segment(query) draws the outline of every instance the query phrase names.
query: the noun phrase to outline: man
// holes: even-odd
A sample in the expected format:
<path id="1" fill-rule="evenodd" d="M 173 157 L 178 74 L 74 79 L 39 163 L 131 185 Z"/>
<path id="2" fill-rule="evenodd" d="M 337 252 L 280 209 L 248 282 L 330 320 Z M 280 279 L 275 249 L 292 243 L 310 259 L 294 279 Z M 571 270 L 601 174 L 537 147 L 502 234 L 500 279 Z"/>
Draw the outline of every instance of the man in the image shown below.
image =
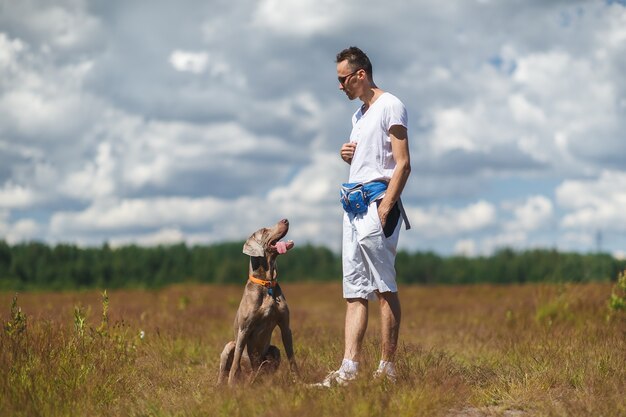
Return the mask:
<path id="1" fill-rule="evenodd" d="M 365 213 L 344 212 L 342 257 L 343 267 L 343 295 L 347 302 L 345 325 L 345 344 L 344 357 L 341 367 L 327 376 L 318 386 L 344 385 L 355 378 L 359 370 L 359 358 L 368 320 L 368 300 L 378 299 L 381 311 L 381 360 L 374 376 L 396 382 L 394 360 L 397 346 L 401 312 L 395 277 L 395 257 L 402 217 L 407 221 L 399 198 L 411 172 L 407 130 L 407 110 L 399 99 L 377 87 L 373 80 L 372 65 L 366 54 L 357 47 L 350 47 L 340 52 L 336 58 L 339 87 L 351 101 L 358 97 L 363 103 L 352 117 L 353 127 L 349 142 L 342 145 L 340 152 L 342 159 L 350 165 L 349 183 L 363 183 L 365 192 L 369 186 L 383 187 L 382 194 L 372 198 Z"/>

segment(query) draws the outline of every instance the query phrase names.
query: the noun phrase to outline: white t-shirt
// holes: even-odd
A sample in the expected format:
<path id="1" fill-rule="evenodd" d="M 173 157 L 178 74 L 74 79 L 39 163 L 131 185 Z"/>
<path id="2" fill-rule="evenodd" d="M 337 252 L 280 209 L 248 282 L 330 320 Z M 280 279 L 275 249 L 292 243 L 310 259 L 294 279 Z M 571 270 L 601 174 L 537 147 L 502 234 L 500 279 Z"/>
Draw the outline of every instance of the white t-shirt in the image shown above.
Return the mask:
<path id="1" fill-rule="evenodd" d="M 352 120 L 353 127 L 349 141 L 358 143 L 350 166 L 349 182 L 368 182 L 376 180 L 390 180 L 396 165 L 392 153 L 389 129 L 396 124 L 408 128 L 408 118 L 405 106 L 399 99 L 390 93 L 384 92 L 369 108 L 363 115 L 361 107 L 354 114 Z"/>

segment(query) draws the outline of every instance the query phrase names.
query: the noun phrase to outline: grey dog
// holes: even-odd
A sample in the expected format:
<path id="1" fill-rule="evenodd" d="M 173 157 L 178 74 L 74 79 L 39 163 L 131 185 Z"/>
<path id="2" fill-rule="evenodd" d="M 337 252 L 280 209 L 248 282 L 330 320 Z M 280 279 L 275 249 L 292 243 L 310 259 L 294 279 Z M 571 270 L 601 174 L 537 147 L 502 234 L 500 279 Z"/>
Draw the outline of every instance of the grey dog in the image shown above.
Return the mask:
<path id="1" fill-rule="evenodd" d="M 272 333 L 276 326 L 280 328 L 285 351 L 290 364 L 290 370 L 297 376 L 297 368 L 294 356 L 292 335 L 289 319 L 289 309 L 283 293 L 277 282 L 276 260 L 279 254 L 283 254 L 294 246 L 293 241 L 284 242 L 280 241 L 289 231 L 289 222 L 284 218 L 273 227 L 260 229 L 249 237 L 243 247 L 243 253 L 250 255 L 249 276 L 234 322 L 234 340 L 227 343 L 221 355 L 218 384 L 222 384 L 228 375 L 228 384 L 233 385 L 239 378 L 243 366 L 256 374 L 260 371 L 276 371 L 280 362 L 280 350 L 275 346 L 270 344 Z"/>

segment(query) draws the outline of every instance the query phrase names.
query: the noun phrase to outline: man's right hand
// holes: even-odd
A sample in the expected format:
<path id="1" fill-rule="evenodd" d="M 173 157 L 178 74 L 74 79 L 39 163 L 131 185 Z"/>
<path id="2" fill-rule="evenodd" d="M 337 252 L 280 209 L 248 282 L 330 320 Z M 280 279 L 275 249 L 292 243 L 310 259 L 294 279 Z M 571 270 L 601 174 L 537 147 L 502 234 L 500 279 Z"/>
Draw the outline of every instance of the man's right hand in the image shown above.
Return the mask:
<path id="1" fill-rule="evenodd" d="M 348 143 L 344 143 L 341 148 L 340 153 L 341 156 L 344 161 L 349 164 L 351 163 L 356 147 L 356 143 L 354 142 L 350 142 Z"/>

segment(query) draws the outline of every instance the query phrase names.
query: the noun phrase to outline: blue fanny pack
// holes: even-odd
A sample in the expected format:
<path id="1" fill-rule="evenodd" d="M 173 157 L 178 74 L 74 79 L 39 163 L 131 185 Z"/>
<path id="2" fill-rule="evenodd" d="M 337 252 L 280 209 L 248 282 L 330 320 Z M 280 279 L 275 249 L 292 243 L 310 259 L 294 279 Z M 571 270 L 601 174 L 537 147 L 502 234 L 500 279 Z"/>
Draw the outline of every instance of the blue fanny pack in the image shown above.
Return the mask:
<path id="1" fill-rule="evenodd" d="M 343 183 L 340 190 L 341 200 L 344 209 L 347 213 L 356 214 L 366 213 L 368 209 L 369 204 L 384 192 L 387 190 L 387 183 L 382 181 L 374 181 L 367 183 Z"/>

